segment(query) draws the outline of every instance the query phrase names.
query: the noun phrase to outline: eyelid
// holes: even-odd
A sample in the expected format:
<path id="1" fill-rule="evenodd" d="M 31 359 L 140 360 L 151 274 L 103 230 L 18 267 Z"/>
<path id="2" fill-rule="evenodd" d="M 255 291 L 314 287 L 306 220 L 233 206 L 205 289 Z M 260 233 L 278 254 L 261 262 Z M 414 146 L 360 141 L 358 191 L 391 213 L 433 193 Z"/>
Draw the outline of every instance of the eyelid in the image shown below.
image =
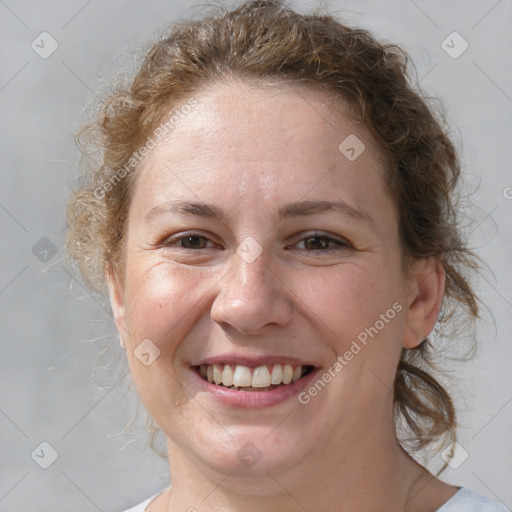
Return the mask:
<path id="1" fill-rule="evenodd" d="M 325 249 L 311 250 L 304 249 L 308 252 L 326 252 L 339 249 L 346 247 L 353 247 L 351 243 L 345 238 L 330 234 L 326 232 L 318 231 L 311 231 L 297 234 L 294 238 L 292 244 L 287 245 L 286 249 L 308 239 L 316 237 L 328 240 L 333 243 L 337 244 L 337 246 Z M 215 241 L 211 239 L 212 234 L 193 230 L 184 232 L 177 233 L 166 238 L 162 241 L 161 245 L 166 246 L 172 246 L 187 250 L 192 250 L 196 251 L 202 249 L 191 249 L 179 246 L 178 244 L 180 240 L 189 237 L 193 237 L 204 238 L 208 242 L 215 245 L 219 245 Z"/>
<path id="2" fill-rule="evenodd" d="M 189 237 L 194 237 L 203 238 L 215 245 L 219 245 L 211 239 L 211 234 L 192 230 L 193 231 L 180 232 L 165 238 L 160 245 L 165 246 L 174 246 L 186 250 L 190 250 L 190 249 L 178 246 L 178 242 L 183 239 Z M 191 250 L 197 250 L 196 248 Z"/>
<path id="3" fill-rule="evenodd" d="M 334 243 L 338 244 L 338 246 L 334 248 L 330 248 L 326 249 L 313 251 L 314 250 L 305 250 L 308 252 L 325 252 L 331 250 L 339 249 L 344 247 L 348 247 L 353 248 L 352 244 L 345 238 L 336 236 L 325 232 L 317 231 L 313 231 L 309 232 L 303 233 L 298 234 L 296 238 L 294 238 L 295 242 L 293 242 L 293 246 L 294 245 L 307 239 L 316 237 L 326 239 Z"/>

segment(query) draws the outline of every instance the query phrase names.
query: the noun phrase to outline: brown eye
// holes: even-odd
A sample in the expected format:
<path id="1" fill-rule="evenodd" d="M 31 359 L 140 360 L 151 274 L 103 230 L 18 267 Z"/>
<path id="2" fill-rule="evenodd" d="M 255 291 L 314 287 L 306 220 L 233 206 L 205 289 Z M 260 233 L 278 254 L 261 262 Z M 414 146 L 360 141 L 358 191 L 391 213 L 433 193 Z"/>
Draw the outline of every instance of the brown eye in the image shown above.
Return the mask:
<path id="1" fill-rule="evenodd" d="M 313 236 L 315 237 L 309 237 L 304 240 L 304 245 L 307 250 L 311 250 L 328 249 L 333 241 L 325 237 Z"/>
<path id="2" fill-rule="evenodd" d="M 327 251 L 340 249 L 348 246 L 348 243 L 323 235 L 311 235 L 301 239 L 296 245 L 296 247 L 302 248 L 309 252 Z"/>
<path id="3" fill-rule="evenodd" d="M 197 235 L 188 235 L 178 239 L 178 245 L 183 248 L 190 249 L 201 249 L 207 246 L 208 241 L 205 237 Z"/>

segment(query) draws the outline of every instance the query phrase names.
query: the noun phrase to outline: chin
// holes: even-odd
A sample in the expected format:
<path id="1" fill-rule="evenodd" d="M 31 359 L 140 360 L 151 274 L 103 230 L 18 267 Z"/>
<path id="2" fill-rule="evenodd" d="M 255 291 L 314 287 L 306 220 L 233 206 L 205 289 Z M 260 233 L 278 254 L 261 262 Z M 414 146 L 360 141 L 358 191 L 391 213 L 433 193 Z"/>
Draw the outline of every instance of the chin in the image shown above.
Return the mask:
<path id="1" fill-rule="evenodd" d="M 308 448 L 304 441 L 310 437 L 305 434 L 304 429 L 293 434 L 284 429 L 279 432 L 270 430 L 266 428 L 246 426 L 237 426 L 226 429 L 231 435 L 227 441 L 223 435 L 222 441 L 211 438 L 211 434 L 205 433 L 201 437 L 206 440 L 204 444 L 195 444 L 196 450 L 198 446 L 211 448 L 206 452 L 202 450 L 196 454 L 211 469 L 222 474 L 247 478 L 256 478 L 270 474 L 277 474 L 295 467 L 306 458 Z"/>

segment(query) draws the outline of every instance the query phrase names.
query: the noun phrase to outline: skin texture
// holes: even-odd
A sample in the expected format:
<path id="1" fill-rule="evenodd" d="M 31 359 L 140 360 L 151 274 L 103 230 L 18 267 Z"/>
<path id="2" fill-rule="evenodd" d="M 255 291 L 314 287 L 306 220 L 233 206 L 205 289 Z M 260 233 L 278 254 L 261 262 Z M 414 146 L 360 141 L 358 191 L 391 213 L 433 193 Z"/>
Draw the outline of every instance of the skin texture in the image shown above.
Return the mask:
<path id="1" fill-rule="evenodd" d="M 190 510 L 209 511 L 332 511 L 434 511 L 457 490 L 435 478 L 405 454 L 396 441 L 392 410 L 392 387 L 401 349 L 416 347 L 435 326 L 444 287 L 444 273 L 435 260 L 416 261 L 410 277 L 403 274 L 396 208 L 384 184 L 384 170 L 377 146 L 366 129 L 345 115 L 335 117 L 327 96 L 317 91 L 283 84 L 257 88 L 241 81 L 214 85 L 196 97 L 197 105 L 145 159 L 139 173 L 129 216 L 123 278 L 118 286 L 109 276 L 111 303 L 139 395 L 168 440 L 172 490 L 159 496 L 147 509 L 153 512 Z M 218 403 L 200 387 L 189 365 L 219 354 L 234 353 L 248 356 L 277 355 L 295 357 L 327 370 L 364 329 L 374 325 L 396 303 L 401 309 L 307 406 L 293 397 L 276 406 L 244 410 Z M 338 200 L 363 213 L 360 219 L 336 210 L 279 219 L 277 211 L 288 202 Z M 162 213 L 160 206 L 172 200 L 211 204 L 224 211 L 224 219 L 177 212 Z M 349 134 L 356 134 L 366 147 L 358 158 L 351 162 L 337 148 Z M 136 358 L 133 350 L 146 338 L 159 348 L 160 356 L 148 367 Z M 235 251 L 250 236 L 261 246 L 262 253 L 250 264 Z M 237 452 L 249 442 L 257 447 L 262 457 L 251 469 L 240 463 Z M 180 246 L 177 240 L 194 231 L 193 248 Z M 341 243 L 331 242 L 311 236 L 327 236 Z"/>

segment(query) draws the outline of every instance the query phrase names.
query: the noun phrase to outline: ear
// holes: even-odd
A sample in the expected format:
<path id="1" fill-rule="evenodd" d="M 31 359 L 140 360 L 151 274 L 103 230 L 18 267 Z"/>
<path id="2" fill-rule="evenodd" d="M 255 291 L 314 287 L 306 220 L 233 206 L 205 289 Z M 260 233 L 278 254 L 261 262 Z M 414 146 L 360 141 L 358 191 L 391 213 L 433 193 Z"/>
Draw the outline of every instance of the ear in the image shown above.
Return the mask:
<path id="1" fill-rule="evenodd" d="M 420 345 L 423 341 L 433 330 L 438 317 L 444 293 L 445 283 L 445 272 L 443 267 L 438 259 L 431 257 L 432 258 L 422 259 L 414 263 L 412 273 L 409 282 L 407 301 L 406 324 L 403 339 L 404 348 L 411 349 Z"/>
<path id="2" fill-rule="evenodd" d="M 124 292 L 118 278 L 115 274 L 112 269 L 107 269 L 105 272 L 105 277 L 107 281 L 108 288 L 111 307 L 117 328 L 121 341 L 122 346 L 124 346 L 125 326 Z"/>

